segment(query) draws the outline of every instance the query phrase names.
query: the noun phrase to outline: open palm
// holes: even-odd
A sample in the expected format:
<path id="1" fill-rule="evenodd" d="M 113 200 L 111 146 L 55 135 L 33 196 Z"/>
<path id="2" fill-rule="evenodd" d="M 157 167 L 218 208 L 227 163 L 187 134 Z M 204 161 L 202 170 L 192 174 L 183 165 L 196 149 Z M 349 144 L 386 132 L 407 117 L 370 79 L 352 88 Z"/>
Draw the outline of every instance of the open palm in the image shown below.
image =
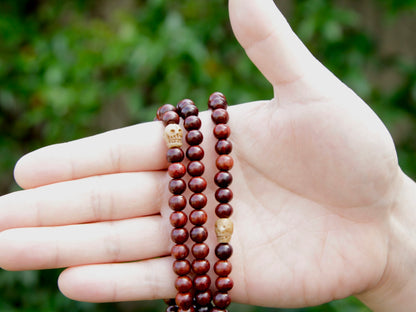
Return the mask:
<path id="1" fill-rule="evenodd" d="M 250 103 L 229 107 L 235 165 L 232 171 L 233 177 L 235 233 L 231 242 L 234 247 L 232 276 L 236 284 L 230 295 L 236 301 L 258 305 L 291 307 L 314 305 L 368 290 L 381 278 L 386 264 L 388 247 L 384 236 L 387 212 L 394 200 L 401 178 L 393 143 L 389 134 L 378 118 L 365 103 L 313 58 L 291 30 L 271 0 L 230 0 L 230 14 L 235 34 L 249 56 L 273 85 L 276 96 L 271 100 Z M 171 266 L 167 200 L 166 149 L 162 137 L 163 127 L 158 121 L 113 131 L 89 138 L 42 149 L 24 157 L 16 166 L 16 179 L 25 190 L 0 198 L 0 265 L 4 268 L 14 270 L 68 267 L 60 277 L 60 289 L 68 296 L 78 300 L 101 301 L 141 300 L 172 297 L 175 293 Z M 206 171 L 205 178 L 211 181 L 214 174 L 214 142 L 209 114 L 202 112 Z M 206 207 L 211 217 L 208 225 L 212 234 L 214 202 Z M 212 198 L 213 184 L 207 189 L 207 197 Z M 214 246 L 214 239 L 210 236 L 209 243 Z"/>

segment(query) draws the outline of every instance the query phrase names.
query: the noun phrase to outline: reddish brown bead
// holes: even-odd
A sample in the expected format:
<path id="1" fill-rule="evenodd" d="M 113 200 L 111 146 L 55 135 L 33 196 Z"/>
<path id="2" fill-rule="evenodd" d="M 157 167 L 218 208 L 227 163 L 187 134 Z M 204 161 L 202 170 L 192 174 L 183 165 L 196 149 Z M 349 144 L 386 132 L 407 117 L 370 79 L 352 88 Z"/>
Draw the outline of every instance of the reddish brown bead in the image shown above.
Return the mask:
<path id="1" fill-rule="evenodd" d="M 168 184 L 169 190 L 170 192 L 175 195 L 179 195 L 183 193 L 186 189 L 186 183 L 184 180 L 180 179 L 173 179 L 169 181 L 169 186 Z"/>
<path id="2" fill-rule="evenodd" d="M 169 206 L 172 210 L 179 211 L 183 210 L 186 206 L 186 204 L 187 202 L 185 197 L 181 195 L 173 195 L 175 196 L 171 196 L 169 200 Z"/>
<path id="3" fill-rule="evenodd" d="M 219 170 L 226 171 L 231 170 L 234 164 L 233 159 L 231 156 L 225 155 L 220 155 L 218 158 L 217 156 L 216 165 L 218 169 Z"/>
<path id="4" fill-rule="evenodd" d="M 222 188 L 226 188 L 227 187 L 231 184 L 233 180 L 232 176 L 229 172 L 225 171 L 219 171 L 214 177 L 214 181 L 216 185 Z"/>
<path id="5" fill-rule="evenodd" d="M 225 124 L 229 121 L 229 117 L 228 113 L 225 109 L 219 108 L 217 109 L 216 109 L 212 112 L 211 117 L 212 121 L 216 124 Z"/>
<path id="6" fill-rule="evenodd" d="M 189 234 L 186 228 L 173 228 L 171 232 L 171 239 L 174 243 L 179 244 L 183 244 L 188 240 Z"/>
<path id="7" fill-rule="evenodd" d="M 167 150 L 167 155 L 166 157 L 168 162 L 173 163 L 181 162 L 184 158 L 184 152 L 179 148 L 171 148 Z"/>
<path id="8" fill-rule="evenodd" d="M 182 260 L 184 259 L 188 256 L 189 252 L 189 248 L 185 245 L 181 244 L 182 245 L 174 245 L 171 250 L 171 253 L 174 258 L 178 260 Z"/>
<path id="9" fill-rule="evenodd" d="M 172 212 L 170 216 L 170 222 L 172 226 L 176 228 L 180 228 L 185 226 L 187 222 L 187 215 L 181 211 L 174 211 L 176 212 Z"/>
<path id="10" fill-rule="evenodd" d="M 170 164 L 168 168 L 168 173 L 172 178 L 177 179 L 182 178 L 186 173 L 186 166 L 179 162 L 175 162 L 175 163 Z"/>
<path id="11" fill-rule="evenodd" d="M 234 285 L 233 280 L 229 277 L 219 277 L 218 279 L 217 277 L 215 284 L 217 289 L 221 292 L 226 292 L 232 289 Z"/>
<path id="12" fill-rule="evenodd" d="M 196 226 L 192 228 L 190 232 L 190 236 L 193 241 L 197 243 L 201 243 L 205 241 L 206 240 L 208 236 L 208 232 L 205 227 L 201 226 Z"/>
<path id="13" fill-rule="evenodd" d="M 195 193 L 197 194 L 193 194 L 189 199 L 189 202 L 192 208 L 193 207 L 195 209 L 201 209 L 205 207 L 207 203 L 207 199 L 205 195 L 201 193 Z"/>
<path id="14" fill-rule="evenodd" d="M 209 270 L 210 268 L 210 264 L 208 260 L 203 259 L 201 260 L 194 260 L 192 263 L 192 269 L 194 273 L 198 275 L 202 275 L 206 274 Z"/>
<path id="15" fill-rule="evenodd" d="M 193 115 L 193 116 L 197 116 L 199 112 L 198 108 L 194 105 L 188 104 L 189 105 L 184 105 L 180 111 L 180 113 L 181 117 L 185 119 L 190 116 Z"/>
<path id="16" fill-rule="evenodd" d="M 215 137 L 220 140 L 225 139 L 227 139 L 230 135 L 231 131 L 228 125 L 224 124 L 217 124 L 214 128 L 213 132 Z"/>
<path id="17" fill-rule="evenodd" d="M 211 284 L 211 280 L 209 276 L 207 275 L 197 275 L 199 276 L 195 276 L 193 281 L 194 287 L 197 291 L 204 291 L 208 290 Z"/>
<path id="18" fill-rule="evenodd" d="M 191 116 L 188 117 L 184 119 L 184 128 L 188 131 L 195 130 L 199 130 L 201 127 L 201 121 L 199 117 L 191 115 Z"/>
<path id="19" fill-rule="evenodd" d="M 194 225 L 202 225 L 206 223 L 207 219 L 207 215 L 205 211 L 203 210 L 193 210 L 190 215 L 189 218 L 190 222 Z"/>
<path id="20" fill-rule="evenodd" d="M 187 158 L 192 161 L 197 161 L 201 160 L 204 156 L 204 150 L 199 146 L 191 146 L 187 149 L 186 154 Z"/>
<path id="21" fill-rule="evenodd" d="M 232 246 L 230 244 L 226 243 L 221 243 L 217 245 L 215 249 L 215 253 L 218 258 L 222 260 L 226 260 L 230 258 L 233 252 Z"/>
<path id="22" fill-rule="evenodd" d="M 209 252 L 209 248 L 207 244 L 203 243 L 198 243 L 200 244 L 194 244 L 192 247 L 192 252 L 193 256 L 197 259 L 204 259 L 208 256 Z"/>
<path id="23" fill-rule="evenodd" d="M 214 266 L 214 271 L 218 276 L 222 277 L 226 277 L 231 273 L 232 269 L 232 267 L 231 262 L 224 260 L 220 260 L 216 262 Z"/>
<path id="24" fill-rule="evenodd" d="M 215 148 L 216 152 L 221 155 L 226 154 L 230 154 L 232 151 L 232 143 L 228 140 L 220 140 L 216 143 Z"/>
<path id="25" fill-rule="evenodd" d="M 190 145 L 199 145 L 203 140 L 203 136 L 201 131 L 197 130 L 190 130 L 186 135 L 186 142 Z"/>
<path id="26" fill-rule="evenodd" d="M 189 274 L 191 270 L 191 266 L 188 260 L 175 260 L 173 264 L 173 270 L 176 274 L 181 276 Z"/>
<path id="27" fill-rule="evenodd" d="M 212 96 L 214 97 L 210 97 L 210 99 L 208 103 L 208 107 L 213 110 L 220 109 L 218 108 L 226 109 L 227 107 L 227 102 L 224 96 Z"/>
<path id="28" fill-rule="evenodd" d="M 179 292 L 184 293 L 188 292 L 192 289 L 193 283 L 191 279 L 187 276 L 180 276 L 176 279 L 175 283 L 175 287 Z"/>
<path id="29" fill-rule="evenodd" d="M 158 120 L 162 120 L 162 117 L 166 112 L 171 111 L 175 111 L 176 113 L 176 107 L 170 104 L 166 104 L 162 106 L 157 110 L 157 118 Z"/>
<path id="30" fill-rule="evenodd" d="M 181 111 L 182 110 L 184 106 L 189 105 L 195 105 L 193 101 L 190 99 L 185 99 L 181 100 L 181 101 L 177 103 L 176 108 L 177 106 L 177 111 Z"/>
<path id="31" fill-rule="evenodd" d="M 214 294 L 213 301 L 216 307 L 223 309 L 224 309 L 229 306 L 230 302 L 231 304 L 231 299 L 228 293 L 227 293 L 218 292 Z"/>
<path id="32" fill-rule="evenodd" d="M 212 299 L 212 294 L 210 290 L 205 290 L 207 291 L 196 293 L 195 298 L 196 303 L 200 306 L 205 307 L 209 310 L 201 310 L 201 308 L 199 308 L 198 312 L 209 311 L 210 311 L 210 303 Z"/>
<path id="33" fill-rule="evenodd" d="M 207 183 L 205 179 L 201 177 L 194 177 L 190 179 L 188 183 L 188 186 L 191 191 L 195 193 L 199 193 L 203 192 L 206 188 L 207 187 Z"/>
<path id="34" fill-rule="evenodd" d="M 224 100 L 226 100 L 226 98 L 223 93 L 217 91 L 213 93 L 212 93 L 209 98 L 209 101 L 211 101 L 215 98 L 219 97 L 223 99 Z"/>
<path id="35" fill-rule="evenodd" d="M 205 170 L 205 168 L 202 162 L 198 161 L 193 161 L 189 163 L 187 167 L 188 174 L 194 177 L 198 176 L 202 176 Z"/>
<path id="36" fill-rule="evenodd" d="M 164 113 L 162 117 L 162 120 L 165 126 L 169 124 L 179 124 L 180 118 L 177 112 L 173 111 L 169 111 L 165 113 Z"/>
<path id="37" fill-rule="evenodd" d="M 175 298 L 176 303 L 179 307 L 181 309 L 187 310 L 192 307 L 193 300 L 192 296 L 193 295 L 189 292 L 185 293 L 178 293 Z"/>
<path id="38" fill-rule="evenodd" d="M 227 188 L 219 188 L 215 193 L 215 197 L 218 202 L 223 203 L 227 203 L 231 201 L 233 197 L 233 194 L 231 190 Z"/>
<path id="39" fill-rule="evenodd" d="M 217 206 L 215 210 L 216 215 L 220 218 L 227 218 L 231 216 L 233 212 L 233 209 L 231 205 L 227 203 L 223 203 L 218 205 Z"/>

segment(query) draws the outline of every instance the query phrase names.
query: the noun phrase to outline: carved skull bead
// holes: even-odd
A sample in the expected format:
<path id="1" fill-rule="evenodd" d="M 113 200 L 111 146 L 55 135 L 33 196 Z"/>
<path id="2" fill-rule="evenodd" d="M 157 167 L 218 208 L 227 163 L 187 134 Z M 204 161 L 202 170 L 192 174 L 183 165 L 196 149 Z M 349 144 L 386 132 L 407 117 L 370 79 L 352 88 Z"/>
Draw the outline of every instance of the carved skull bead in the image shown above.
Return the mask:
<path id="1" fill-rule="evenodd" d="M 215 226 L 215 231 L 217 238 L 218 243 L 226 243 L 230 242 L 233 231 L 233 222 L 228 218 L 219 218 L 221 219 L 217 219 Z"/>
<path id="2" fill-rule="evenodd" d="M 181 128 L 178 124 L 170 124 L 166 126 L 164 133 L 164 137 L 166 141 L 168 148 L 180 147 L 182 146 L 182 142 L 183 132 Z"/>

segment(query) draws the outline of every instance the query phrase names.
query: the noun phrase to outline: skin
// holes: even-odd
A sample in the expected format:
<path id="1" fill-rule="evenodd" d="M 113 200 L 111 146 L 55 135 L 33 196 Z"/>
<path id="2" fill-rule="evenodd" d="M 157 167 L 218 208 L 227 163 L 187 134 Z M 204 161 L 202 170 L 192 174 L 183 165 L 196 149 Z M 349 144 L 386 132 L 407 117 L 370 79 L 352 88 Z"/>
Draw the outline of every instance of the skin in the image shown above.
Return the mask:
<path id="1" fill-rule="evenodd" d="M 230 16 L 234 32 L 247 54 L 274 87 L 274 99 L 237 105 L 229 108 L 234 160 L 233 177 L 234 234 L 231 243 L 234 247 L 232 276 L 235 286 L 230 293 L 235 302 L 275 307 L 299 307 L 315 305 L 355 294 L 376 311 L 409 311 L 413 306 L 412 298 L 413 280 L 409 279 L 415 259 L 413 195 L 415 184 L 400 170 L 392 137 L 381 121 L 363 101 L 313 57 L 292 31 L 272 0 L 229 0 Z M 164 128 L 160 122 L 150 122 L 112 131 L 84 139 L 43 148 L 21 158 L 15 169 L 15 179 L 24 190 L 0 197 L 0 267 L 9 270 L 26 270 L 68 267 L 59 278 L 59 289 L 71 299 L 94 302 L 144 300 L 173 297 L 175 276 L 171 269 L 169 233 L 168 182 L 165 144 L 162 138 Z M 211 199 L 216 186 L 212 183 L 216 155 L 212 148 L 215 143 L 209 112 L 202 112 L 206 171 L 204 176 L 209 183 L 206 195 Z M 213 234 L 214 202 L 205 208 L 210 217 L 207 227 Z M 211 235 L 208 241 L 212 251 L 216 243 Z"/>

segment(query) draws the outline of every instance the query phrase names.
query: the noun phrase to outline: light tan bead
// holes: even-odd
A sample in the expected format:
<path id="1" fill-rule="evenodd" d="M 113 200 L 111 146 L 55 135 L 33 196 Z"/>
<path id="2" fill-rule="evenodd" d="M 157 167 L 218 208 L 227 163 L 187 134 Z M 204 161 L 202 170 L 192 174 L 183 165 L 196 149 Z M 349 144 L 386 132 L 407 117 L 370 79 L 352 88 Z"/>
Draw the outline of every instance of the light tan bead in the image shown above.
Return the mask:
<path id="1" fill-rule="evenodd" d="M 182 142 L 183 132 L 181 128 L 178 124 L 168 124 L 165 129 L 164 133 L 164 137 L 168 148 L 180 147 L 182 146 Z"/>
<path id="2" fill-rule="evenodd" d="M 219 218 L 221 219 L 217 219 L 215 226 L 215 231 L 217 238 L 218 243 L 226 243 L 230 242 L 232 234 L 233 234 L 233 222 L 228 218 Z"/>

